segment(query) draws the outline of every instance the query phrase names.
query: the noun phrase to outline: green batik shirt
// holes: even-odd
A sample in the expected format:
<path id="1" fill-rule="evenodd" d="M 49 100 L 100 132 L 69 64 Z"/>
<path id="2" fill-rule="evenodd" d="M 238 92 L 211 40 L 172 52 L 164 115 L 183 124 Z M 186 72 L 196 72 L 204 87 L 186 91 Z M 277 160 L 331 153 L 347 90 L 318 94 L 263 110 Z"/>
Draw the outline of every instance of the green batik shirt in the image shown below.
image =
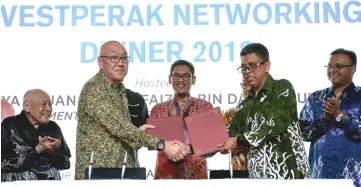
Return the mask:
<path id="1" fill-rule="evenodd" d="M 251 178 L 292 179 L 309 178 L 309 167 L 308 160 L 306 156 L 305 148 L 302 140 L 298 123 L 297 103 L 294 89 L 292 85 L 289 81 L 284 79 L 280 80 L 275 80 L 269 75 L 266 80 L 263 87 L 257 96 L 251 91 L 246 99 L 241 102 L 237 107 L 237 111 L 231 122 L 229 129 L 230 136 L 236 136 L 238 145 L 242 145 L 246 148 L 247 162 L 247 167 Z"/>
<path id="2" fill-rule="evenodd" d="M 143 147 L 147 147 L 154 150 L 159 139 L 140 131 L 132 124 L 128 108 L 128 103 L 124 85 L 121 83 L 116 84 L 112 82 L 100 71 L 84 85 L 79 98 L 78 109 L 78 122 L 76 138 L 76 164 L 75 179 L 83 179 L 86 168 L 89 167 L 91 152 L 94 151 L 93 167 L 117 168 L 121 168 L 123 163 L 123 158 L 126 151 L 128 155 L 127 166 L 131 167 L 135 167 L 135 161 L 134 150 Z"/>

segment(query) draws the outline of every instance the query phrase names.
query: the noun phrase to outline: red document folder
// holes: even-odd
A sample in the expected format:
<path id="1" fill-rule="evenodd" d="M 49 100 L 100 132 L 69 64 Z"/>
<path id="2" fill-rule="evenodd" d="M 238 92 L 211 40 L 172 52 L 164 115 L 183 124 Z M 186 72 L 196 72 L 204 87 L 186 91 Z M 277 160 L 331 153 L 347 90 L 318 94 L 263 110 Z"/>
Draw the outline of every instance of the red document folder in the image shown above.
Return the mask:
<path id="1" fill-rule="evenodd" d="M 148 134 L 161 138 L 162 140 L 169 141 L 178 140 L 184 143 L 185 141 L 184 132 L 184 128 L 183 117 L 170 117 L 166 118 L 148 118 L 146 123 L 152 125 L 157 126 L 153 129 L 148 129 L 147 132 Z"/>
<path id="2" fill-rule="evenodd" d="M 220 150 L 217 146 L 225 141 L 229 136 L 224 120 L 223 115 L 219 107 L 210 110 L 210 111 L 186 117 L 185 120 L 188 131 L 192 144 L 194 152 L 197 156 L 201 156 Z"/>

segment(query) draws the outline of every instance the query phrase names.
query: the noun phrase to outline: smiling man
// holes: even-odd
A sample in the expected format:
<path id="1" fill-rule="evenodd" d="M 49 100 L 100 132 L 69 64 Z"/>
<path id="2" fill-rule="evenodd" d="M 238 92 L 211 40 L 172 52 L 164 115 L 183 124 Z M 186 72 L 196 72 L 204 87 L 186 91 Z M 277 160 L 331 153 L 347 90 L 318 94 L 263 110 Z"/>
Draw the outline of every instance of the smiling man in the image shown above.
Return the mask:
<path id="1" fill-rule="evenodd" d="M 264 45 L 257 43 L 253 43 L 244 47 L 241 52 L 241 65 L 238 69 L 243 75 L 244 79 L 251 88 L 247 96 L 237 107 L 237 111 L 231 122 L 229 130 L 230 138 L 221 145 L 221 151 L 229 150 L 233 150 L 240 146 L 245 147 L 247 158 L 247 166 L 250 178 L 294 179 L 307 178 L 309 174 L 308 164 L 305 149 L 299 132 L 296 95 L 292 85 L 287 79 L 274 80 L 269 73 L 271 63 L 270 62 L 268 49 Z"/>
<path id="2" fill-rule="evenodd" d="M 166 118 L 172 116 L 184 116 L 193 115 L 199 112 L 207 111 L 213 108 L 211 103 L 207 101 L 198 98 L 192 97 L 190 93 L 192 85 L 196 84 L 195 68 L 191 63 L 185 60 L 178 60 L 173 63 L 170 69 L 169 82 L 172 86 L 174 91 L 174 96 L 171 100 L 156 105 L 151 109 L 150 117 L 155 118 Z M 157 159 L 157 165 L 155 175 L 155 179 L 207 179 L 207 165 L 205 157 L 198 157 L 192 154 L 191 145 L 187 145 L 187 151 L 189 155 L 179 162 L 171 162 L 164 153 L 159 153 Z M 185 136 L 186 144 L 190 144 L 190 140 L 188 136 L 188 132 L 185 130 L 184 134 Z M 172 128 L 170 123 L 168 128 Z M 210 153 L 207 157 L 212 156 Z"/>
<path id="3" fill-rule="evenodd" d="M 71 155 L 70 151 L 66 143 L 60 128 L 55 122 L 50 120 L 52 109 L 51 101 L 49 96 L 45 91 L 38 89 L 34 89 L 26 92 L 23 101 L 23 111 L 18 115 L 5 118 L 1 124 L 1 177 L 2 181 L 35 180 L 59 180 L 61 179 L 59 170 L 70 169 L 70 163 L 69 159 Z"/>
<path id="4" fill-rule="evenodd" d="M 331 53 L 329 63 L 326 67 L 328 78 L 333 85 L 328 88 L 314 92 L 309 97 L 300 115 L 300 126 L 305 140 L 311 142 L 310 153 L 309 157 L 311 169 L 312 178 L 331 179 L 353 178 L 355 186 L 361 187 L 361 87 L 357 86 L 353 83 L 353 76 L 356 71 L 357 57 L 353 51 L 342 49 L 337 49 Z"/>
<path id="5" fill-rule="evenodd" d="M 133 150 L 145 147 L 164 152 L 174 160 L 178 160 L 183 159 L 186 154 L 185 148 L 178 145 L 170 141 L 164 141 L 156 137 L 151 136 L 139 130 L 135 125 L 131 123 L 131 118 L 128 106 L 128 100 L 125 87 L 123 81 L 128 72 L 129 60 L 130 59 L 124 46 L 119 41 L 109 41 L 100 46 L 100 55 L 97 60 L 99 67 L 99 72 L 89 80 L 85 84 L 80 94 L 78 108 L 78 120 L 76 146 L 76 174 L 75 179 L 84 179 L 85 171 L 89 164 L 92 151 L 94 152 L 94 160 L 93 167 L 114 168 L 121 168 L 123 163 L 125 153 L 128 153 L 127 165 L 130 167 L 136 166 L 136 158 Z"/>

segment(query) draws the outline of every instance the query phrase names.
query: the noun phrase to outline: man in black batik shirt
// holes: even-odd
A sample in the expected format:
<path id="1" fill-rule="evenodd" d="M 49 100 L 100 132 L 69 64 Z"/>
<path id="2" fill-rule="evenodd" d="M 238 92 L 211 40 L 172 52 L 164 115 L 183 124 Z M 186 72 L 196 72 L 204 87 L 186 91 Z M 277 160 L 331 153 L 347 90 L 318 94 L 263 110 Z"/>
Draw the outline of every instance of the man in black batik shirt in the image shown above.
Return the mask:
<path id="1" fill-rule="evenodd" d="M 49 95 L 42 90 L 36 89 L 27 91 L 24 96 L 22 112 L 18 115 L 6 118 L 2 121 L 1 126 L 1 182 L 24 180 L 61 180 L 59 170 L 71 168 L 69 159 L 71 155 L 70 151 L 65 141 L 60 128 L 55 122 L 49 120 L 52 112 L 52 104 Z"/>

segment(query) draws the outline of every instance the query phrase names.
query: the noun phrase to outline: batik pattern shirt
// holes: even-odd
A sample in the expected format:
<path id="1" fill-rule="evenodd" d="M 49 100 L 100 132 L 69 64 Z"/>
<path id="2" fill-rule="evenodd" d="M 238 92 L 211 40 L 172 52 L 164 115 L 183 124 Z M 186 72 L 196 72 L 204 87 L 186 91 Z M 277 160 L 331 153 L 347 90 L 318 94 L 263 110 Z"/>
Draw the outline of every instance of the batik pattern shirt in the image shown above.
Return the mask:
<path id="1" fill-rule="evenodd" d="M 311 142 L 309 159 L 311 170 L 312 178 L 327 179 L 353 179 L 355 187 L 361 187 L 361 87 L 356 87 L 353 83 L 346 87 L 340 97 L 341 105 L 340 106 L 345 115 L 339 123 L 334 119 L 326 121 L 324 118 L 324 114 L 322 105 L 327 98 L 335 97 L 333 87 L 328 88 L 314 92 L 308 97 L 307 101 L 300 114 L 300 125 L 304 139 L 307 141 Z"/>
<path id="2" fill-rule="evenodd" d="M 42 124 L 37 128 L 34 127 L 28 119 L 23 111 L 18 115 L 6 118 L 4 120 L 1 124 L 1 178 L 2 182 L 24 180 L 59 180 L 61 179 L 59 170 L 68 169 L 70 168 L 70 160 L 71 154 L 60 128 L 54 121 L 51 121 L 47 124 Z M 35 147 L 39 144 L 38 138 L 39 136 L 43 137 L 48 136 L 58 139 L 60 143 L 54 151 L 38 153 L 37 152 Z"/>
<path id="3" fill-rule="evenodd" d="M 237 111 L 231 122 L 229 132 L 231 136 L 236 136 L 238 144 L 246 148 L 247 162 L 247 166 L 250 178 L 294 179 L 301 178 L 307 178 L 309 175 L 309 168 L 304 145 L 302 141 L 298 123 L 297 106 L 295 92 L 292 85 L 289 81 L 284 79 L 280 80 L 275 80 L 269 75 L 265 82 L 263 87 L 257 96 L 251 91 L 246 99 L 241 102 L 237 107 Z"/>
<path id="4" fill-rule="evenodd" d="M 195 155 L 191 155 L 187 156 L 184 160 L 177 163 L 174 163 L 168 160 L 167 156 L 163 153 L 159 152 L 157 157 L 157 161 L 155 175 L 155 179 L 207 179 L 207 166 L 206 157 L 199 157 Z M 197 112 L 206 112 L 214 108 L 213 107 L 212 104 L 207 101 L 197 98 L 192 98 L 192 100 L 189 111 L 190 116 L 197 114 Z M 169 116 L 168 109 L 171 104 L 171 100 L 158 104 L 153 107 L 150 114 L 150 118 L 165 118 Z M 184 135 L 186 144 L 191 144 L 188 132 L 185 127 Z M 182 116 L 181 107 L 176 103 L 176 106 L 177 116 Z M 206 156 L 209 157 L 213 156 L 213 153 Z"/>
<path id="5" fill-rule="evenodd" d="M 139 130 L 131 122 L 126 93 L 126 89 L 123 83 L 114 83 L 103 74 L 105 73 L 99 72 L 84 85 L 79 98 L 78 109 L 78 120 L 76 144 L 76 174 L 75 179 L 83 179 L 85 170 L 89 166 L 92 150 L 94 154 L 93 161 L 93 167 L 116 168 L 121 168 L 123 163 L 125 152 L 128 154 L 127 167 L 135 167 L 135 160 L 134 149 L 138 149 L 142 147 L 147 147 L 151 149 L 156 149 L 156 145 L 159 139 L 151 136 Z"/>

